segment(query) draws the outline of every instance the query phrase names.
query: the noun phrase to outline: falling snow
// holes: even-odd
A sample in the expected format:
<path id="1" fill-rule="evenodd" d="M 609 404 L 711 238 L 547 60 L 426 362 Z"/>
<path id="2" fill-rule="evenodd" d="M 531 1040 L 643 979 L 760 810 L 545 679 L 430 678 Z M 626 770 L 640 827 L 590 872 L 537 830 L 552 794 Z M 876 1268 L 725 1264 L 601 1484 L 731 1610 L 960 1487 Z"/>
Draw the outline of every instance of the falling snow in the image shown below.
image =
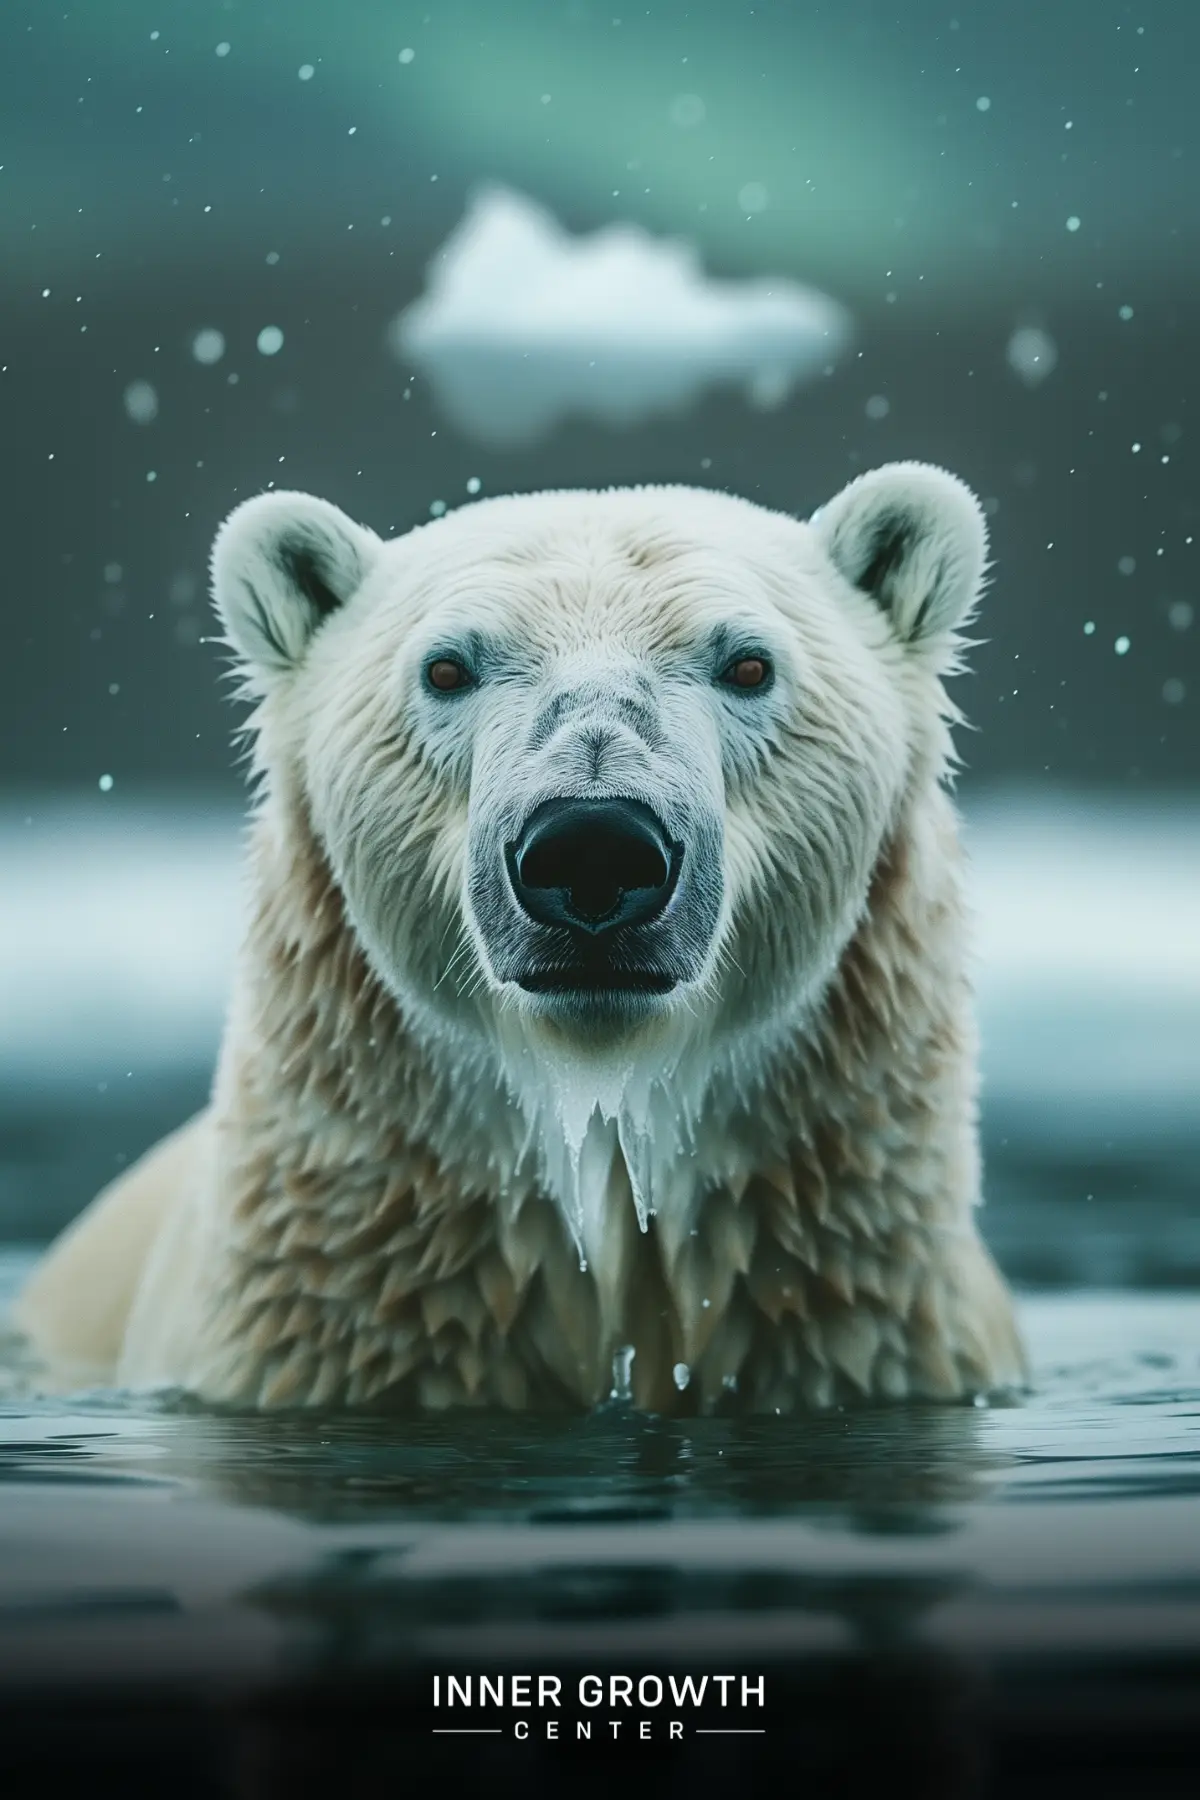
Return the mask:
<path id="1" fill-rule="evenodd" d="M 1006 355 L 1009 366 L 1024 384 L 1031 388 L 1039 386 L 1054 371 L 1058 361 L 1057 345 L 1051 335 L 1041 327 L 1022 327 L 1015 331 L 1008 341 Z"/>
<path id="2" fill-rule="evenodd" d="M 136 380 L 126 387 L 122 396 L 124 409 L 130 420 L 139 425 L 149 424 L 158 416 L 159 404 L 157 391 L 148 380 Z"/>
<path id="3" fill-rule="evenodd" d="M 191 354 L 196 361 L 203 365 L 211 365 L 219 362 L 225 353 L 226 343 L 225 337 L 219 330 L 210 327 L 202 329 L 194 335 L 191 344 Z"/>

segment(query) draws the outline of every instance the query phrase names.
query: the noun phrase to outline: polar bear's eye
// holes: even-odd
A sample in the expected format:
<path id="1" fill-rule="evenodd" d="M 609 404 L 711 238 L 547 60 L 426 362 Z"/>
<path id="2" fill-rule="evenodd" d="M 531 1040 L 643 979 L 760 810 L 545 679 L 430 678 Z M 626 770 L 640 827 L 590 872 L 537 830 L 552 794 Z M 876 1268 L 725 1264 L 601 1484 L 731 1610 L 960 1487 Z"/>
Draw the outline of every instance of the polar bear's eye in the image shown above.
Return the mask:
<path id="1" fill-rule="evenodd" d="M 447 693 L 458 691 L 473 685 L 473 677 L 465 665 L 451 658 L 441 657 L 433 660 L 426 666 L 426 677 L 431 687 L 440 692 Z"/>
<path id="2" fill-rule="evenodd" d="M 771 674 L 771 667 L 765 657 L 750 655 L 733 659 L 723 671 L 720 679 L 726 685 L 745 690 L 760 688 L 766 684 Z"/>

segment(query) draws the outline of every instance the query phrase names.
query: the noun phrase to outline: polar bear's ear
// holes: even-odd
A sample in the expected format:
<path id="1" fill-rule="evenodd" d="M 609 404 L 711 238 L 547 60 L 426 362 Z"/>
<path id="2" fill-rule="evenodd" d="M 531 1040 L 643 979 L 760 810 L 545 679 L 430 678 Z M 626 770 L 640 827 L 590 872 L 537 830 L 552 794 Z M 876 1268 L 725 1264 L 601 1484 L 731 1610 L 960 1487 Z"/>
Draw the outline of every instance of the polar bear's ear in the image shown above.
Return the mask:
<path id="1" fill-rule="evenodd" d="M 243 660 L 253 689 L 263 691 L 298 664 L 318 626 L 353 595 L 363 581 L 380 548 L 380 540 L 330 503 L 301 493 L 271 492 L 246 500 L 229 515 L 216 536 L 211 561 L 213 599 L 230 642 Z"/>
<path id="2" fill-rule="evenodd" d="M 810 521 L 832 562 L 847 581 L 870 596 L 886 612 L 902 642 L 925 648 L 936 657 L 952 653 L 954 630 L 968 618 L 979 596 L 987 563 L 987 529 L 981 507 L 966 485 L 939 467 L 913 462 L 890 464 L 856 478 Z"/>

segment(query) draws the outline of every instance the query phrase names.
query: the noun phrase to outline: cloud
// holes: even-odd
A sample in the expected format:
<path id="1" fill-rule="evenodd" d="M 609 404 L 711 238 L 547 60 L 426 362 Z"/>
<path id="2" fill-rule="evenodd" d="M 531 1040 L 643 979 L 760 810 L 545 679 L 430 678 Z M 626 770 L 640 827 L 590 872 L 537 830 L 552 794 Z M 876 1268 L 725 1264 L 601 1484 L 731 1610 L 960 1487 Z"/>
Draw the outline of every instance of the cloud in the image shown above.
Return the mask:
<path id="1" fill-rule="evenodd" d="M 716 282 L 705 275 L 693 245 L 655 238 L 636 225 L 617 222 L 585 237 L 571 237 L 547 210 L 518 193 L 493 187 L 478 194 L 428 270 L 426 292 L 392 322 L 388 343 L 399 361 L 427 378 L 446 417 L 480 443 L 498 447 L 534 443 L 570 414 L 625 428 L 688 407 L 708 386 L 736 384 L 757 407 L 780 405 L 798 383 L 831 363 L 850 335 L 849 317 L 836 301 L 782 277 Z"/>

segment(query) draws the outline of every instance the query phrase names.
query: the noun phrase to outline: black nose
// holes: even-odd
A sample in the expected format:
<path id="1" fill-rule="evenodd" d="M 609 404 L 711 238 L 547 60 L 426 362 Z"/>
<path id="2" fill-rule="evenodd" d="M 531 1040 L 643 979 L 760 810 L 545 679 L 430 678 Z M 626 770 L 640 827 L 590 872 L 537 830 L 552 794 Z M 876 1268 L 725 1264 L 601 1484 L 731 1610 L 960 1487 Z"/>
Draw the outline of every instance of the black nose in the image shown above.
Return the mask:
<path id="1" fill-rule="evenodd" d="M 518 841 L 506 849 L 509 878 L 518 903 L 528 915 L 541 923 L 563 925 L 596 934 L 652 920 L 665 909 L 677 881 L 680 854 L 651 810 L 637 801 L 618 799 L 592 801 L 563 799 L 544 803 L 533 813 Z"/>

